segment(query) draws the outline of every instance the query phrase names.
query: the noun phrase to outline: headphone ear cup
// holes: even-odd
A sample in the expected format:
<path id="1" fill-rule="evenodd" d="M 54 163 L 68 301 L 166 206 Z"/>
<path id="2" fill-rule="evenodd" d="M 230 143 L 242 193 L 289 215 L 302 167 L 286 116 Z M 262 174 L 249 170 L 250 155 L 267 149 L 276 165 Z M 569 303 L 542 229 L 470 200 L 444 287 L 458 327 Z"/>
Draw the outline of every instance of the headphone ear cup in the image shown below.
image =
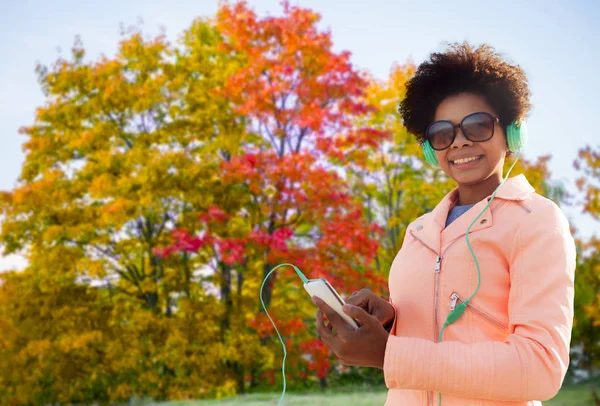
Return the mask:
<path id="1" fill-rule="evenodd" d="M 422 146 L 424 154 L 426 160 L 430 165 L 434 167 L 438 167 L 439 165 L 435 152 L 428 140 L 426 140 Z"/>
<path id="2" fill-rule="evenodd" d="M 511 152 L 517 152 L 521 149 L 527 144 L 528 134 L 527 125 L 525 121 L 521 121 L 518 125 L 516 122 L 511 123 L 507 128 L 506 134 L 508 147 Z"/>

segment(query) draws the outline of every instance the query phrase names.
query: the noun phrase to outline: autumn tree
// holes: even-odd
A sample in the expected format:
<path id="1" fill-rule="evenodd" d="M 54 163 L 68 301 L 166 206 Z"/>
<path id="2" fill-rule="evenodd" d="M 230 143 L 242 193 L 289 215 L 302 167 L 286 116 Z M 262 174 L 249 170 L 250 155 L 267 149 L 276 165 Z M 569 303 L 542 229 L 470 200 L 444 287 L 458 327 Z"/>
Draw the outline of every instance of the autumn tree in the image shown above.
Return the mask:
<path id="1" fill-rule="evenodd" d="M 197 18 L 173 46 L 162 35 L 148 39 L 135 30 L 123 37 L 116 56 L 87 61 L 82 43 L 76 40 L 70 60 L 59 58 L 53 66 L 38 66 L 37 73 L 47 101 L 37 109 L 34 124 L 23 128 L 25 159 L 17 187 L 0 195 L 2 218 L 1 242 L 5 254 L 24 252 L 30 263 L 23 272 L 6 275 L 0 293 L 0 325 L 6 329 L 0 340 L 0 400 L 7 404 L 113 402 L 144 394 L 158 400 L 224 397 L 264 384 L 278 384 L 282 350 L 259 300 L 259 287 L 271 269 L 282 262 L 296 264 L 309 278 L 326 277 L 343 295 L 367 286 L 384 296 L 389 266 L 408 222 L 433 206 L 451 185 L 440 170 L 424 166 L 419 147 L 403 128 L 394 110 L 414 66 L 395 66 L 390 78 L 379 83 L 352 65 L 349 52 L 334 52 L 330 32 L 319 28 L 319 14 L 283 1 L 281 16 L 260 17 L 244 2 L 222 3 L 213 19 Z M 312 332 L 315 308 L 291 268 L 281 268 L 268 279 L 263 297 L 287 343 L 289 387 L 316 379 L 324 387 L 335 368 L 334 358 Z M 544 159 L 534 164 L 520 164 L 541 191 L 549 177 Z"/>
<path id="2" fill-rule="evenodd" d="M 44 254 L 35 257 L 36 269 L 29 268 L 26 272 L 13 272 L 3 273 L 0 289 L 0 324 L 2 331 L 0 342 L 0 403 L 7 405 L 30 404 L 45 404 L 52 402 L 65 402 L 93 400 L 108 401 L 106 389 L 108 377 L 102 367 L 105 362 L 107 337 L 110 322 L 106 315 L 110 314 L 112 306 L 110 299 L 102 300 L 98 290 L 82 284 L 77 284 L 65 275 L 77 260 L 77 255 L 68 249 L 53 251 L 50 256 L 60 255 L 60 262 Z M 40 266 L 45 260 L 53 264 L 52 269 Z M 50 271 L 62 274 L 60 279 L 49 276 Z"/>
<path id="3" fill-rule="evenodd" d="M 269 270 L 279 262 L 291 262 L 302 268 L 310 278 L 325 276 L 343 293 L 363 286 L 384 283 L 372 266 L 377 228 L 362 215 L 361 205 L 335 170 L 345 159 L 335 140 L 351 132 L 367 141 L 381 134 L 352 126 L 352 118 L 369 110 L 359 99 L 367 83 L 349 61 L 349 54 L 332 52 L 330 34 L 317 29 L 318 14 L 284 4 L 282 17 L 258 18 L 245 3 L 224 4 L 214 21 L 198 20 L 182 35 L 179 47 L 173 47 L 161 36 L 147 41 L 136 31 L 121 42 L 117 56 L 86 62 L 83 44 L 76 42 L 70 60 L 59 59 L 53 67 L 38 67 L 39 79 L 48 101 L 37 110 L 35 123 L 21 131 L 26 136 L 25 161 L 17 188 L 3 196 L 2 240 L 6 254 L 25 249 L 30 263 L 22 283 L 93 280 L 101 283 L 113 303 L 101 345 L 107 400 L 125 399 L 136 393 L 159 399 L 220 396 L 245 391 L 245 378 L 259 382 L 261 372 L 277 368 L 280 349 L 258 302 L 258 287 Z M 290 345 L 321 357 L 321 343 L 310 342 L 314 308 L 290 271 L 276 274 L 263 293 Z M 303 362 L 298 351 L 291 362 L 301 374 L 317 374 L 324 380 L 331 364 L 326 358 Z M 71 397 L 49 382 L 52 389 L 43 400 L 48 403 Z M 28 346 L 36 340 L 31 336 L 18 344 Z M 66 251 L 71 259 L 56 266 Z M 3 353 L 8 363 L 14 353 Z M 32 382 L 22 382 L 24 393 Z M 277 295 L 272 291 L 277 279 Z M 84 373 L 78 379 L 91 379 Z"/>
<path id="4" fill-rule="evenodd" d="M 52 285 L 63 280 L 113 280 L 103 284 L 113 298 L 115 306 L 103 345 L 106 350 L 104 362 L 116 385 L 105 383 L 104 389 L 111 400 L 127 399 L 134 393 L 149 395 L 157 399 L 213 396 L 234 391 L 219 373 L 219 365 L 207 357 L 219 358 L 218 334 L 213 327 L 221 316 L 218 301 L 196 281 L 197 264 L 189 263 L 186 248 L 179 258 L 180 266 L 167 268 L 153 251 L 171 230 L 183 226 L 196 227 L 198 213 L 207 210 L 221 191 L 215 172 L 219 165 L 218 153 L 228 154 L 244 133 L 244 120 L 232 112 L 226 99 L 218 98 L 218 92 L 236 61 L 216 48 L 222 37 L 207 21 L 197 20 L 182 38 L 180 48 L 172 47 L 162 35 L 146 41 L 137 31 L 124 38 L 115 57 L 86 62 L 83 45 L 76 41 L 71 60 L 59 59 L 52 67 L 38 66 L 39 79 L 46 96 L 46 104 L 37 109 L 35 124 L 23 128 L 25 159 L 18 186 L 3 196 L 3 223 L 0 237 L 6 254 L 22 250 L 28 253 L 30 281 Z M 70 396 L 53 389 L 44 402 L 53 402 Z M 28 347 L 37 340 L 28 335 L 30 341 L 22 340 L 17 344 Z M 56 369 L 53 373 L 57 380 L 66 379 Z M 21 381 L 26 393 L 28 381 Z M 16 352 L 2 354 L 11 358 Z"/>
<path id="5" fill-rule="evenodd" d="M 223 4 L 217 15 L 216 27 L 223 36 L 222 51 L 236 56 L 241 62 L 240 68 L 228 78 L 221 94 L 231 101 L 235 113 L 246 118 L 248 135 L 234 154 L 220 154 L 219 178 L 229 189 L 231 197 L 215 205 L 199 222 L 201 229 L 194 234 L 184 230 L 174 237 L 174 245 L 164 247 L 164 253 L 182 252 L 175 247 L 184 239 L 196 242 L 211 271 L 206 280 L 218 289 L 224 310 L 221 326 L 232 355 L 227 364 L 236 380 L 239 393 L 244 391 L 244 377 L 248 376 L 252 385 L 257 385 L 263 372 L 278 369 L 280 349 L 273 329 L 258 300 L 258 288 L 270 270 L 279 263 L 294 263 L 310 278 L 326 277 L 340 292 L 347 293 L 367 285 L 383 285 L 386 281 L 376 273 L 372 261 L 377 248 L 375 238 L 379 228 L 362 215 L 362 202 L 353 195 L 338 170 L 347 162 L 340 147 L 341 140 L 351 134 L 358 143 L 377 143 L 385 135 L 380 132 L 354 126 L 352 119 L 370 110 L 360 99 L 367 85 L 365 77 L 352 66 L 347 52 L 333 52 L 330 33 L 318 29 L 319 16 L 314 12 L 284 3 L 282 16 L 260 18 L 243 2 Z M 322 345 L 310 332 L 314 319 L 314 307 L 299 285 L 299 280 L 292 269 L 282 269 L 271 277 L 263 292 L 265 306 L 272 308 L 278 326 L 286 336 L 294 336 L 296 340 L 289 340 L 292 365 L 317 375 L 323 384 L 331 365 L 330 360 L 322 359 Z M 312 352 L 313 360 L 307 363 L 298 358 L 305 351 Z M 258 363 L 257 353 L 266 359 Z M 268 347 L 257 350 L 255 344 Z"/>
<path id="6" fill-rule="evenodd" d="M 591 390 L 596 404 L 600 404 L 600 395 L 596 380 L 596 372 L 600 366 L 600 240 L 596 234 L 588 239 L 578 238 L 578 265 L 576 276 L 575 316 L 573 332 L 573 346 L 576 350 L 573 357 L 577 362 L 577 367 L 587 371 L 592 386 Z M 580 203 L 584 213 L 590 216 L 596 221 L 600 220 L 600 149 L 587 146 L 579 150 L 578 158 L 574 163 L 574 167 L 582 174 L 576 181 L 579 192 L 583 194 L 583 199 Z"/>
<path id="7" fill-rule="evenodd" d="M 412 221 L 424 213 L 432 210 L 438 202 L 452 187 L 448 179 L 439 168 L 433 168 L 425 163 L 421 149 L 414 136 L 408 133 L 397 111 L 398 104 L 405 94 L 405 85 L 415 72 L 416 68 L 412 63 L 402 65 L 394 65 L 390 71 L 389 77 L 384 80 L 371 79 L 363 101 L 370 107 L 368 113 L 356 119 L 356 125 L 363 126 L 385 135 L 382 142 L 358 143 L 355 137 L 347 137 L 342 144 L 344 154 L 348 157 L 347 174 L 355 195 L 360 195 L 363 201 L 365 214 L 370 221 L 380 225 L 384 231 L 384 235 L 378 239 L 378 252 L 376 258 L 376 265 L 380 274 L 387 276 L 394 258 L 400 248 L 406 228 Z M 377 293 L 387 297 L 387 287 Z"/>

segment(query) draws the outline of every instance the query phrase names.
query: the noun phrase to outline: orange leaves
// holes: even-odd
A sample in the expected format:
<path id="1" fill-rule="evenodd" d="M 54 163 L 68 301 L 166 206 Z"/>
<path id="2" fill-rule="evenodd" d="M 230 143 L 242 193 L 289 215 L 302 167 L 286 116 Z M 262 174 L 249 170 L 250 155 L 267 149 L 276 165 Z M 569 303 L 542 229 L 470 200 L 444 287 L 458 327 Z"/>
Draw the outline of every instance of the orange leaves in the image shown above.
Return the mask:
<path id="1" fill-rule="evenodd" d="M 89 191 L 92 198 L 98 199 L 106 196 L 110 196 L 111 191 L 114 186 L 114 180 L 112 176 L 106 173 L 105 174 L 101 174 L 93 179 L 91 183 Z"/>
<path id="2" fill-rule="evenodd" d="M 292 337 L 305 329 L 306 326 L 301 317 L 290 318 L 285 320 L 279 319 L 270 313 L 272 319 L 273 317 L 276 326 L 282 336 Z M 260 312 L 248 325 L 255 330 L 260 338 L 265 338 L 270 336 L 276 334 L 273 325 L 265 313 Z"/>
<path id="3" fill-rule="evenodd" d="M 348 253 L 352 253 L 361 255 L 367 258 L 371 258 L 375 256 L 378 246 L 377 242 L 368 235 L 356 230 L 356 225 L 359 219 L 346 218 L 344 222 L 340 221 L 335 223 L 335 229 L 324 229 L 325 238 L 320 243 L 325 245 L 332 238 L 337 239 L 337 244 L 340 248 Z M 362 212 L 360 216 L 362 218 Z"/>
<path id="4" fill-rule="evenodd" d="M 331 359 L 331 352 L 327 346 L 320 340 L 314 338 L 301 344 L 300 348 L 305 351 L 306 356 L 308 363 L 308 367 L 310 371 L 313 371 L 318 378 L 325 379 L 328 375 L 332 364 Z"/>
<path id="5" fill-rule="evenodd" d="M 102 332 L 98 331 L 90 331 L 85 333 L 78 336 L 66 336 L 61 339 L 57 341 L 57 346 L 59 350 L 65 353 L 77 352 L 87 348 L 88 346 L 101 343 L 103 338 Z M 65 356 L 69 356 L 67 353 Z"/>
<path id="6" fill-rule="evenodd" d="M 206 212 L 200 215 L 199 219 L 201 222 L 205 222 L 209 223 L 213 222 L 222 223 L 229 219 L 229 215 L 219 208 L 215 206 L 210 206 Z"/>
<path id="7" fill-rule="evenodd" d="M 575 168 L 579 169 L 585 167 L 584 171 L 588 174 L 595 177 L 600 177 L 600 151 L 594 150 L 591 146 L 587 146 L 579 150 L 578 154 L 580 161 Z"/>
<path id="8" fill-rule="evenodd" d="M 121 213 L 126 214 L 131 209 L 135 207 L 135 203 L 123 198 L 119 198 L 114 201 L 110 203 L 105 206 L 104 211 L 109 215 L 117 215 Z"/>
<path id="9" fill-rule="evenodd" d="M 92 278 L 103 278 L 106 276 L 108 265 L 107 267 L 105 261 L 99 260 L 95 260 L 88 258 L 83 258 L 78 262 L 77 266 L 80 270 L 80 274 L 88 276 Z"/>
<path id="10" fill-rule="evenodd" d="M 575 315 L 572 345 L 582 350 L 574 355 L 574 359 L 585 364 L 587 368 L 597 368 L 600 357 L 600 349 L 598 345 L 600 333 L 600 241 L 596 235 L 586 240 L 578 239 L 578 264 L 575 276 Z M 591 216 L 596 220 L 600 220 L 600 151 L 598 147 L 587 146 L 579 150 L 578 157 L 573 164 L 575 168 L 581 175 L 576 181 L 576 187 L 580 193 L 574 203 L 581 208 L 583 212 Z"/>
<path id="11" fill-rule="evenodd" d="M 233 5 L 224 4 L 217 15 L 217 27 L 224 35 L 228 49 L 242 55 L 245 65 L 230 77 L 223 93 L 236 104 L 236 110 L 255 119 L 258 126 L 257 131 L 268 141 L 275 145 L 277 138 L 282 140 L 279 150 L 280 156 L 285 150 L 298 152 L 304 138 L 313 138 L 317 135 L 332 136 L 332 132 L 341 132 L 347 129 L 353 115 L 365 113 L 365 106 L 355 98 L 361 96 L 366 83 L 350 62 L 348 53 L 336 53 L 331 50 L 330 32 L 319 32 L 316 23 L 320 17 L 312 11 L 283 3 L 283 16 L 259 19 L 245 2 L 238 2 Z"/>
<path id="12" fill-rule="evenodd" d="M 578 155 L 579 159 L 574 162 L 574 167 L 584 175 L 576 180 L 576 185 L 580 192 L 584 192 L 583 203 L 583 211 L 600 221 L 600 149 L 596 150 L 589 145 L 579 151 Z"/>

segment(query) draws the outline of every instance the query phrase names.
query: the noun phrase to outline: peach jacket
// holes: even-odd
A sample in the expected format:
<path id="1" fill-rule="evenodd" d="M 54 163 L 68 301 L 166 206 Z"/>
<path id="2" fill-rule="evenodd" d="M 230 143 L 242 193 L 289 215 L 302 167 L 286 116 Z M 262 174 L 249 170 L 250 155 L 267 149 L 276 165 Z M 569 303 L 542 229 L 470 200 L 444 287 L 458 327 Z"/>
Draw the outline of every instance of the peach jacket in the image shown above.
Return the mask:
<path id="1" fill-rule="evenodd" d="M 388 392 L 386 406 L 437 406 L 440 391 L 443 406 L 497 405 L 508 406 L 541 405 L 540 401 L 552 398 L 560 389 L 568 366 L 573 314 L 576 250 L 567 219 L 555 203 L 537 194 L 522 174 L 508 179 L 498 192 L 490 206 L 472 227 L 469 238 L 481 268 L 480 288 L 459 320 L 444 329 L 442 342 L 438 342 L 439 332 L 448 315 L 456 305 L 475 292 L 477 285 L 477 269 L 465 240 L 466 229 L 483 209 L 491 196 L 481 201 L 445 228 L 445 220 L 457 197 L 457 188 L 446 195 L 433 211 L 422 216 L 408 226 L 403 243 L 392 264 L 389 278 L 390 302 L 394 307 L 396 315 L 387 344 L 383 369 Z"/>

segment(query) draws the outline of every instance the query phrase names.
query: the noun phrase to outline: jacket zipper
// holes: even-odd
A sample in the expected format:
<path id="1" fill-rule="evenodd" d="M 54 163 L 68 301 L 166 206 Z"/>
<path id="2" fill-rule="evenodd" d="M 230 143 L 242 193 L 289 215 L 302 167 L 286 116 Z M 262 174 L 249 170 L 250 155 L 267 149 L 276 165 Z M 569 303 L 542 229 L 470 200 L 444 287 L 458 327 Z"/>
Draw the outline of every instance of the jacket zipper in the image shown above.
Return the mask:
<path id="1" fill-rule="evenodd" d="M 435 333 L 434 342 L 438 344 L 439 330 L 439 326 L 437 320 L 437 311 L 439 280 L 439 276 L 441 269 L 441 261 L 443 256 L 450 247 L 457 241 L 466 234 L 466 233 L 459 236 L 452 241 L 446 248 L 441 255 L 435 250 L 426 244 L 420 239 L 416 237 L 412 230 L 410 230 L 410 235 L 414 238 L 435 254 L 436 254 L 437 258 L 436 264 L 434 269 L 435 275 L 435 286 L 434 309 L 434 319 Z M 433 406 L 433 391 L 428 391 L 428 405 Z M 481 312 L 482 317 L 490 318 L 485 315 Z M 497 324 L 498 322 L 493 323 Z"/>
<path id="2" fill-rule="evenodd" d="M 438 327 L 437 322 L 437 301 L 438 279 L 441 268 L 441 261 L 442 257 L 432 248 L 426 244 L 420 239 L 414 235 L 414 233 L 410 229 L 411 236 L 422 244 L 431 251 L 437 256 L 436 264 L 434 269 L 435 275 L 435 286 L 434 309 L 434 321 L 435 329 L 434 342 L 437 343 L 438 339 L 437 331 Z M 433 406 L 433 391 L 427 391 L 427 403 L 429 406 Z"/>
<path id="3" fill-rule="evenodd" d="M 435 294 L 434 299 L 434 323 L 435 329 L 434 342 L 438 343 L 438 335 L 437 310 L 438 294 L 439 274 L 441 270 L 441 262 L 442 256 L 438 254 L 438 252 L 425 243 L 420 239 L 413 234 L 412 229 L 410 232 L 413 237 L 436 255 L 437 259 L 436 258 L 436 263 L 434 269 L 434 290 Z"/>
<path id="4" fill-rule="evenodd" d="M 466 307 L 466 308 L 477 314 L 504 331 L 508 331 L 508 327 L 502 323 L 481 310 L 475 307 L 470 303 Z M 450 310 L 453 311 L 458 303 L 463 303 L 458 294 L 453 292 L 450 297 L 452 300 L 450 307 Z"/>
<path id="5" fill-rule="evenodd" d="M 437 258 L 436 263 L 434 269 L 434 289 L 435 293 L 434 298 L 434 325 L 435 329 L 434 336 L 434 342 L 438 344 L 439 338 L 438 311 L 439 282 L 439 277 L 441 270 L 441 261 L 444 255 L 447 251 L 454 243 L 460 239 L 460 237 L 451 242 L 442 253 L 442 255 L 438 254 L 434 249 L 429 246 L 420 239 L 413 234 L 412 229 L 410 232 L 412 237 L 418 241 L 435 254 L 436 254 Z M 429 406 L 433 406 L 433 391 L 428 391 L 428 402 Z"/>
<path id="6" fill-rule="evenodd" d="M 435 280 L 434 287 L 435 285 L 434 308 L 434 319 L 435 333 L 434 342 L 438 343 L 439 331 L 439 327 L 437 319 L 437 309 L 439 290 L 439 276 L 441 269 L 441 261 L 443 258 L 443 256 L 447 251 L 454 243 L 460 239 L 460 237 L 452 241 L 446 248 L 442 253 L 442 255 L 438 254 L 434 249 L 429 246 L 420 239 L 413 234 L 412 229 L 410 232 L 412 236 L 427 248 L 434 253 L 437 257 L 436 263 L 434 269 L 435 276 Z"/>

